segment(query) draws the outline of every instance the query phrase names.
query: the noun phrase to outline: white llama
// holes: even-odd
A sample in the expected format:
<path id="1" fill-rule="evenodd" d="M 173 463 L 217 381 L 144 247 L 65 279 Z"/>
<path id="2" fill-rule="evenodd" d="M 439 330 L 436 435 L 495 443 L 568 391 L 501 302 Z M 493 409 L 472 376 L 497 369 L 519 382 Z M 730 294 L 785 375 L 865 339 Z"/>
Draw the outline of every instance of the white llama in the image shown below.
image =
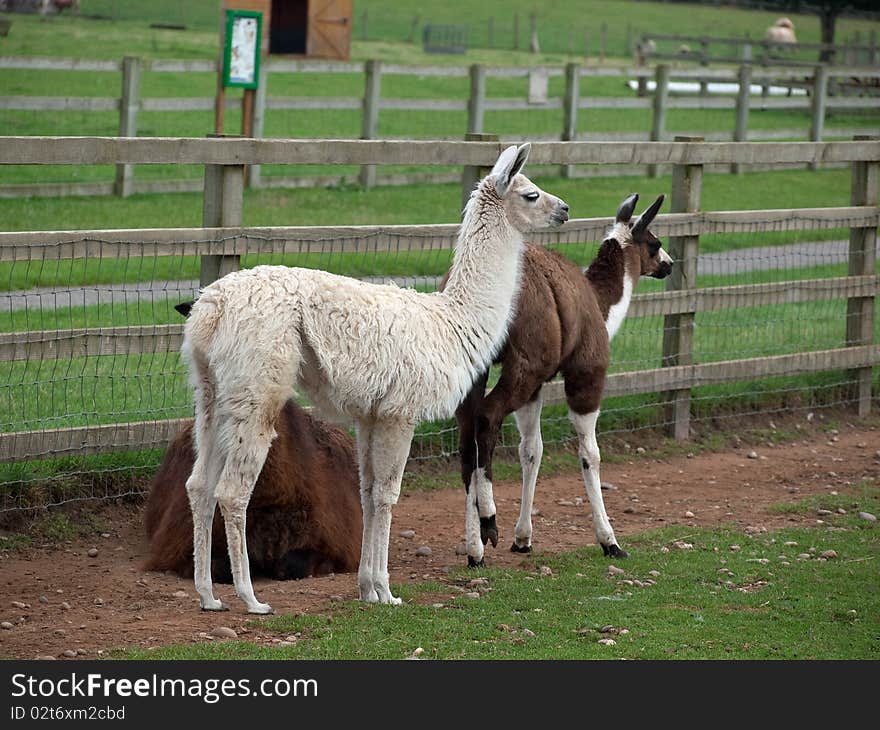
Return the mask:
<path id="1" fill-rule="evenodd" d="M 531 145 L 506 148 L 489 175 L 479 183 L 465 207 L 448 284 L 444 292 L 428 293 L 365 282 L 320 271 L 280 266 L 261 266 L 232 273 L 204 288 L 186 324 L 183 349 L 195 390 L 195 440 L 197 457 L 187 487 L 194 524 L 194 580 L 204 610 L 224 610 L 213 594 L 210 567 L 211 522 L 218 501 L 224 519 L 235 590 L 251 613 L 271 613 L 271 606 L 256 600 L 250 578 L 245 533 L 246 507 L 273 437 L 276 417 L 296 383 L 320 410 L 353 420 L 356 426 L 363 521 L 363 542 L 358 574 L 359 597 L 366 602 L 401 603 L 390 591 L 387 562 L 392 507 L 397 500 L 414 429 L 419 421 L 450 416 L 478 376 L 488 367 L 505 338 L 518 290 L 523 232 L 562 224 L 568 217 L 568 206 L 520 174 Z"/>

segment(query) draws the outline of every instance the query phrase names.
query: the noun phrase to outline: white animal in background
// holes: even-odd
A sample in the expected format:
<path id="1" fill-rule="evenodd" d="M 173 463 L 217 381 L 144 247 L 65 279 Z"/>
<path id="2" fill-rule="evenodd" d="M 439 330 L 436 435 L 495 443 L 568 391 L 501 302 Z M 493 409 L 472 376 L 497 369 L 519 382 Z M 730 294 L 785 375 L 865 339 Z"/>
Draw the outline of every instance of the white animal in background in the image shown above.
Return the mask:
<path id="1" fill-rule="evenodd" d="M 520 174 L 531 148 L 528 144 L 502 151 L 491 173 L 478 184 L 466 205 L 446 290 L 429 294 L 361 281 L 320 271 L 280 266 L 262 266 L 234 272 L 204 288 L 186 323 L 182 350 L 195 391 L 195 464 L 186 485 L 194 522 L 194 579 L 203 610 L 224 610 L 213 594 L 210 566 L 211 523 L 218 501 L 223 515 L 235 590 L 251 613 L 271 613 L 271 607 L 255 598 L 249 571 L 245 522 L 247 505 L 275 433 L 275 419 L 297 384 L 323 412 L 352 420 L 356 426 L 363 527 L 362 549 L 358 573 L 359 596 L 364 602 L 401 603 L 389 590 L 388 551 L 392 506 L 396 504 L 415 426 L 421 421 L 449 416 L 494 358 L 505 339 L 518 292 L 524 232 L 560 225 L 568 219 L 568 206 Z"/>
<path id="2" fill-rule="evenodd" d="M 789 18 L 783 17 L 777 20 L 774 25 L 769 27 L 765 34 L 765 39 L 773 43 L 790 44 L 796 44 L 797 40 L 795 35 L 794 26 L 792 22 Z"/>

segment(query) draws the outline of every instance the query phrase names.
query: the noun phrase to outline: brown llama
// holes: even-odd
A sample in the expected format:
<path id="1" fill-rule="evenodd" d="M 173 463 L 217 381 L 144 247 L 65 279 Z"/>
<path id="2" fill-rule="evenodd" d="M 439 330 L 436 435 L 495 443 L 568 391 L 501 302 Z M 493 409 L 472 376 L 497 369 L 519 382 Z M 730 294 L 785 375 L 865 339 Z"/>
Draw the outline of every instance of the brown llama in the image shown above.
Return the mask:
<path id="1" fill-rule="evenodd" d="M 606 515 L 599 476 L 600 456 L 595 434 L 604 383 L 610 359 L 610 341 L 622 323 L 639 276 L 663 278 L 671 273 L 672 259 L 662 250 L 660 241 L 648 228 L 665 200 L 662 194 L 635 223 L 631 219 L 639 196 L 633 193 L 621 203 L 612 227 L 587 271 L 558 253 L 538 245 L 526 244 L 523 255 L 520 291 L 515 318 L 510 324 L 507 341 L 494 361 L 502 366 L 499 382 L 486 394 L 487 371 L 457 408 L 462 479 L 467 493 L 465 531 L 469 567 L 483 566 L 483 547 L 489 540 L 496 547 L 498 539 L 495 504 L 492 495 L 492 458 L 502 420 L 513 412 L 521 438 L 519 450 L 523 481 L 521 509 L 511 550 L 526 553 L 531 552 L 531 511 L 543 447 L 540 430 L 543 385 L 558 373 L 563 376 L 570 418 L 577 433 L 582 474 L 593 513 L 596 535 L 605 555 L 625 557 Z"/>
<path id="2" fill-rule="evenodd" d="M 353 441 L 349 435 L 312 417 L 289 399 L 276 420 L 277 436 L 272 443 L 248 507 L 247 536 L 251 574 L 279 580 L 295 579 L 334 572 L 354 572 L 358 567 L 362 530 L 358 472 Z M 146 570 L 168 570 L 190 579 L 193 575 L 193 523 L 185 485 L 195 462 L 192 425 L 187 425 L 173 440 L 151 485 L 146 507 L 145 526 L 150 555 L 143 566 Z M 211 558 L 213 574 L 220 582 L 231 583 L 232 577 L 223 523 L 219 515 L 214 515 Z"/>

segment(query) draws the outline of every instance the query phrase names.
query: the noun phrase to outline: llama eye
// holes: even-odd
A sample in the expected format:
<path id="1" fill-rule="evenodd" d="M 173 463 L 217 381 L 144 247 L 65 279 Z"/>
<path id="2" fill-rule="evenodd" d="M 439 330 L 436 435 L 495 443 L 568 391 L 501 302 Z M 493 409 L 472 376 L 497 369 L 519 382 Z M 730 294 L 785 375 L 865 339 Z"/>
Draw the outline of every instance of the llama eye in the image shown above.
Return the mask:
<path id="1" fill-rule="evenodd" d="M 538 192 L 531 192 L 526 194 L 524 193 L 522 197 L 530 202 L 534 202 L 538 200 L 539 196 Z"/>
<path id="2" fill-rule="evenodd" d="M 658 241 L 659 242 L 653 242 L 649 244 L 649 252 L 652 257 L 656 256 L 660 250 L 662 244 Z"/>

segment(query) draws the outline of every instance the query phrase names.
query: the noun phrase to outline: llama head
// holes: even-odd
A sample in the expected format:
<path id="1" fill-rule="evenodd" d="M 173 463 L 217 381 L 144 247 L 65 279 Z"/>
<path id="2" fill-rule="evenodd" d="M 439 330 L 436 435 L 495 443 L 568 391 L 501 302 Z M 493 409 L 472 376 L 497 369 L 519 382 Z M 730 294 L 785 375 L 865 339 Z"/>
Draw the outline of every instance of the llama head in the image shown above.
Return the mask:
<path id="1" fill-rule="evenodd" d="M 615 225 L 606 237 L 616 239 L 620 245 L 632 245 L 638 250 L 640 265 L 640 276 L 648 276 L 660 279 L 664 278 L 671 273 L 673 261 L 667 252 L 662 249 L 662 243 L 649 228 L 665 200 L 665 196 L 661 194 L 649 208 L 633 223 L 632 218 L 639 197 L 637 193 L 633 193 L 622 202 L 618 209 L 615 220 Z"/>
<path id="2" fill-rule="evenodd" d="M 486 184 L 491 186 L 503 206 L 507 219 L 512 226 L 523 233 L 562 225 L 569 217 L 569 206 L 559 198 L 542 190 L 520 172 L 529 156 L 530 144 L 526 143 L 518 147 L 512 145 L 502 152 L 486 180 Z"/>

